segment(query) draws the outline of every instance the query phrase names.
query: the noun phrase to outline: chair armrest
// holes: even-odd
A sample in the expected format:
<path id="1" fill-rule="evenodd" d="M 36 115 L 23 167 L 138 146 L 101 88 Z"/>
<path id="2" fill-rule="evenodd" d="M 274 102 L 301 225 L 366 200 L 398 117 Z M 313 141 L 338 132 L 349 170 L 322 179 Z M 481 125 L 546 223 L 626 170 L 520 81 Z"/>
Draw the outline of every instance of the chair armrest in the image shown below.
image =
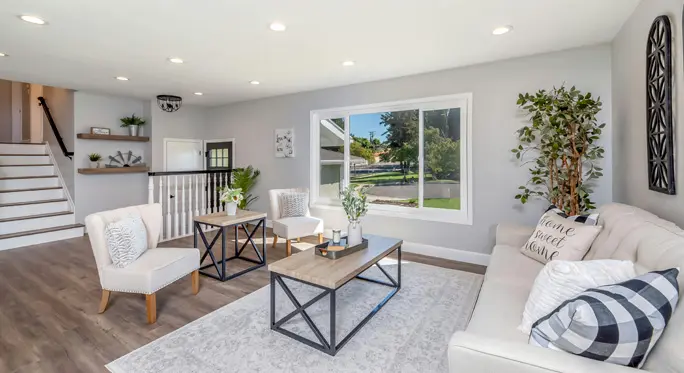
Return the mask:
<path id="1" fill-rule="evenodd" d="M 514 343 L 477 335 L 466 332 L 458 332 L 450 340 L 448 350 L 450 372 L 495 373 L 501 372 L 512 373 L 546 373 L 550 372 L 567 373 L 637 373 L 646 371 L 603 362 L 582 357 L 563 352 L 537 347 L 521 343 Z"/>
<path id="2" fill-rule="evenodd" d="M 496 231 L 496 245 L 504 245 L 518 247 L 522 247 L 527 241 L 535 230 L 535 227 L 512 224 L 498 224 Z"/>

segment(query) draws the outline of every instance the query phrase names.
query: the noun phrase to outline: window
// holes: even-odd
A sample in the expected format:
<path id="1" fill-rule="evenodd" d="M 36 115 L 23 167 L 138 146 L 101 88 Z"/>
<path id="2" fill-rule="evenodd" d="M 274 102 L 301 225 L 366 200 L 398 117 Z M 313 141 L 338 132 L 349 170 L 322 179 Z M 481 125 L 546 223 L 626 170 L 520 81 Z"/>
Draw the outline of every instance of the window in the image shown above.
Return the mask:
<path id="1" fill-rule="evenodd" d="M 370 203 L 369 214 L 406 214 L 414 218 L 468 224 L 472 223 L 470 150 L 471 94 L 463 94 L 417 100 L 315 111 L 311 113 L 312 148 L 311 161 L 311 201 L 315 206 L 338 208 L 340 191 L 347 187 L 366 190 Z"/>

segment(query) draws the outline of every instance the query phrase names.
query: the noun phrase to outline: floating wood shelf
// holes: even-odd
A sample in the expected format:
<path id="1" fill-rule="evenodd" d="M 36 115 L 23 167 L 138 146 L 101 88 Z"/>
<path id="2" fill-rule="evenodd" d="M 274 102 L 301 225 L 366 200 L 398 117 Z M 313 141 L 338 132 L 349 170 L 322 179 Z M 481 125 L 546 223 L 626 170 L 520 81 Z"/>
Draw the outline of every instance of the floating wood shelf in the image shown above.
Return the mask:
<path id="1" fill-rule="evenodd" d="M 77 173 L 89 175 L 94 174 L 111 174 L 134 173 L 145 173 L 149 171 L 149 167 L 112 167 L 108 168 L 79 168 Z"/>
<path id="2" fill-rule="evenodd" d="M 84 133 L 77 134 L 77 138 L 81 139 L 96 140 L 102 140 L 123 141 L 146 142 L 149 142 L 149 137 L 143 136 L 138 136 L 116 135 L 107 135 Z"/>

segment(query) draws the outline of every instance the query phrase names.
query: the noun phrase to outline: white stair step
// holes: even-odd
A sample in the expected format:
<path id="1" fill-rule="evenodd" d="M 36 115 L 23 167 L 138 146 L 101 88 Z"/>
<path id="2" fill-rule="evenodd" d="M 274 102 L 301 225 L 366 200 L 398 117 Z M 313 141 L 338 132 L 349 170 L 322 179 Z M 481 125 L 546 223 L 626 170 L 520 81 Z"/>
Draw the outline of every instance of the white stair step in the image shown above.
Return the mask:
<path id="1" fill-rule="evenodd" d="M 54 175 L 54 169 L 53 165 L 49 164 L 43 165 L 0 165 L 0 178 L 7 177 L 37 176 L 43 176 Z"/>
<path id="2" fill-rule="evenodd" d="M 50 160 L 48 155 L 28 154 L 15 155 L 5 154 L 0 153 L 0 165 L 18 165 L 41 164 L 50 164 Z"/>
<path id="3" fill-rule="evenodd" d="M 45 200 L 60 199 L 65 197 L 62 187 L 54 187 L 50 188 L 27 189 L 11 190 L 0 190 L 0 204 L 18 203 L 22 202 L 39 201 Z"/>
<path id="4" fill-rule="evenodd" d="M 61 240 L 83 236 L 84 232 L 84 226 L 81 224 L 73 224 L 69 225 L 61 226 L 30 231 L 0 235 L 0 250 L 6 250 L 26 246 Z"/>
<path id="5" fill-rule="evenodd" d="M 20 217 L 30 215 L 35 215 L 53 213 L 65 211 L 69 211 L 70 209 L 67 198 L 63 198 L 61 199 L 18 203 L 6 204 L 0 204 L 0 215 L 3 219 L 8 218 Z"/>
<path id="6" fill-rule="evenodd" d="M 27 177 L 5 178 L 0 178 L 0 190 L 13 189 L 20 189 L 43 188 L 55 187 L 60 186 L 59 178 L 55 175 L 51 175 L 49 176 Z"/>
<path id="7" fill-rule="evenodd" d="M 73 212 L 65 211 L 64 212 L 36 215 L 25 216 L 0 220 L 0 235 L 3 235 L 16 232 L 24 232 L 28 231 L 61 226 L 71 225 L 75 223 L 75 216 Z"/>
<path id="8" fill-rule="evenodd" d="M 22 143 L 0 143 L 0 154 L 46 154 L 46 149 L 44 144 Z"/>

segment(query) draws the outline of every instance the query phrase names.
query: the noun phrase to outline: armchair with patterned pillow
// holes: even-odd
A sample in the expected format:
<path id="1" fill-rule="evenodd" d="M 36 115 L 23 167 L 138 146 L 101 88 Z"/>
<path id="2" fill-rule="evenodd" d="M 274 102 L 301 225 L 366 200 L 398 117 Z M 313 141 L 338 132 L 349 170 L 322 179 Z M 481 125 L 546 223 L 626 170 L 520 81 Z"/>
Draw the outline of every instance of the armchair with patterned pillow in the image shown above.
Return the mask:
<path id="1" fill-rule="evenodd" d="M 274 237 L 273 247 L 276 246 L 278 237 L 286 239 L 286 252 L 287 256 L 291 256 L 291 240 L 312 235 L 318 235 L 318 242 L 322 243 L 323 239 L 324 225 L 323 220 L 311 216 L 309 208 L 309 190 L 306 188 L 295 188 L 291 189 L 274 189 L 269 191 L 270 205 L 270 217 L 272 221 Z"/>

